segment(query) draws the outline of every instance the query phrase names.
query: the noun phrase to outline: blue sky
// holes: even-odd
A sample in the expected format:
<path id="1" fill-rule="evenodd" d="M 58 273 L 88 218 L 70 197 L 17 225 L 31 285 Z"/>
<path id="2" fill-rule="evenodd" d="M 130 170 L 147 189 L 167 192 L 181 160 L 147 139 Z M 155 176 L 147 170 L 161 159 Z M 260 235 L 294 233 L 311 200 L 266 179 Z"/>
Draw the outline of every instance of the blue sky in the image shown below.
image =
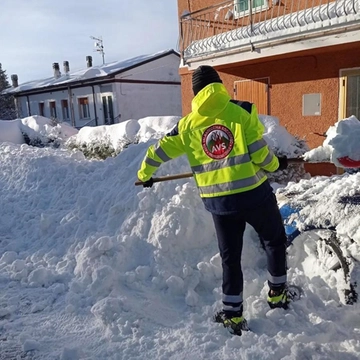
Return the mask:
<path id="1" fill-rule="evenodd" d="M 71 70 L 86 68 L 86 55 L 92 55 L 94 65 L 102 64 L 101 54 L 94 51 L 94 41 L 89 36 L 102 37 L 104 45 L 106 62 L 121 60 L 134 56 L 152 53 L 166 49 L 177 48 L 178 30 L 177 0 L 104 0 L 100 1 L 70 0 L 55 1 L 49 0 L 1 0 L 0 23 L 0 42 L 1 46 L 0 61 L 10 80 L 10 75 L 16 73 L 20 83 L 52 76 L 52 63 L 59 62 L 61 70 L 64 59 L 69 61 Z"/>

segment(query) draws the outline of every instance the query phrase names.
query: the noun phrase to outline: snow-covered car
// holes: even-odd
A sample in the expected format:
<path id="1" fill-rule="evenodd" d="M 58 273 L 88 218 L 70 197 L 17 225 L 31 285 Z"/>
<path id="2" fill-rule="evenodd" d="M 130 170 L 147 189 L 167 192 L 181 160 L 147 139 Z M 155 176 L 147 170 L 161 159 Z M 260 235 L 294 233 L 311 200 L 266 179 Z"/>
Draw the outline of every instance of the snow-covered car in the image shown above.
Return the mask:
<path id="1" fill-rule="evenodd" d="M 360 233 L 358 225 L 360 220 L 359 210 L 360 206 L 360 173 L 345 174 L 328 177 L 317 177 L 301 181 L 297 183 L 291 183 L 277 191 L 277 198 L 284 221 L 288 242 L 289 262 L 293 256 L 297 258 L 297 264 L 301 263 L 305 274 L 311 278 L 319 276 L 329 283 L 336 282 L 340 301 L 346 304 L 354 304 L 357 300 L 356 285 L 360 278 Z"/>

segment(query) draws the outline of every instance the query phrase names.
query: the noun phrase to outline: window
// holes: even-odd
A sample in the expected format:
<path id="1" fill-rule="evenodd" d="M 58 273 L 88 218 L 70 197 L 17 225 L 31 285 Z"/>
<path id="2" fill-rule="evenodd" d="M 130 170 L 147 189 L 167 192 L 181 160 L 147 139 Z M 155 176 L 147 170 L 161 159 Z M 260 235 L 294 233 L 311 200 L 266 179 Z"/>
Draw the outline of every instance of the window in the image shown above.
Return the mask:
<path id="1" fill-rule="evenodd" d="M 39 115 L 41 116 L 45 116 L 44 113 L 44 102 L 40 102 L 39 105 Z"/>
<path id="2" fill-rule="evenodd" d="M 237 19 L 238 18 L 245 15 L 248 15 L 250 7 L 250 0 L 234 0 L 234 8 Z M 252 0 L 252 11 L 255 12 L 265 10 L 268 8 L 268 1 L 266 0 Z"/>
<path id="3" fill-rule="evenodd" d="M 103 111 L 104 119 L 104 124 L 108 125 L 110 124 L 114 124 L 113 102 L 112 96 L 102 96 Z"/>
<path id="4" fill-rule="evenodd" d="M 68 120 L 70 119 L 69 115 L 69 111 L 68 100 L 64 99 L 65 100 L 61 100 L 62 115 L 63 119 L 64 120 Z"/>
<path id="5" fill-rule="evenodd" d="M 55 101 L 51 101 L 49 102 L 50 112 L 50 117 L 53 118 L 57 118 L 56 107 L 56 103 Z"/>
<path id="6" fill-rule="evenodd" d="M 347 76 L 346 97 L 346 110 L 345 117 L 349 117 L 353 115 L 357 117 L 357 119 L 360 119 L 360 74 L 353 74 Z"/>
<path id="7" fill-rule="evenodd" d="M 340 109 L 339 113 L 340 119 L 344 119 L 350 117 L 352 114 L 360 120 L 360 68 L 352 68 L 354 69 L 341 70 L 340 87 Z"/>
<path id="8" fill-rule="evenodd" d="M 78 101 L 79 105 L 79 109 L 80 119 L 86 119 L 90 118 L 89 105 L 88 98 L 79 98 Z"/>
<path id="9" fill-rule="evenodd" d="M 89 107 L 89 105 L 88 98 L 79 98 L 78 100 L 79 106 L 79 110 L 80 118 L 82 119 L 86 119 L 90 118 Z"/>

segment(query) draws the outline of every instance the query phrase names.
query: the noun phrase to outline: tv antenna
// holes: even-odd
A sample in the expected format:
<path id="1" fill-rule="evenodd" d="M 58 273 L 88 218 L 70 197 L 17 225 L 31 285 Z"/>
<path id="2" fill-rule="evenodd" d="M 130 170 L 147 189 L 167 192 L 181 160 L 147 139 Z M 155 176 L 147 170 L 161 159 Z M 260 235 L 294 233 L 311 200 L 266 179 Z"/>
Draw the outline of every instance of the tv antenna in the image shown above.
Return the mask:
<path id="1" fill-rule="evenodd" d="M 99 37 L 90 36 L 91 39 L 95 40 L 94 47 L 95 47 L 94 51 L 98 52 L 102 55 L 102 59 L 104 65 L 105 63 L 105 54 L 104 50 L 103 41 L 101 36 Z"/>

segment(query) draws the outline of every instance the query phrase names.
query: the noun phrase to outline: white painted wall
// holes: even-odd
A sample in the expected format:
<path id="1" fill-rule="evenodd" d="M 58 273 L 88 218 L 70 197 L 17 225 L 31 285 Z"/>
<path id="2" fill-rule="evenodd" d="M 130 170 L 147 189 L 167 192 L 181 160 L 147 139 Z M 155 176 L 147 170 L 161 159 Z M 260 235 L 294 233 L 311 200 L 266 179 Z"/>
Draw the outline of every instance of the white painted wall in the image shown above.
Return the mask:
<path id="1" fill-rule="evenodd" d="M 61 99 L 68 99 L 68 91 L 58 91 L 56 92 L 52 92 L 41 94 L 25 96 L 21 97 L 22 107 L 23 112 L 23 116 L 38 115 L 40 114 L 39 105 L 40 102 L 44 102 L 44 117 L 50 117 L 50 112 L 49 101 L 56 101 L 56 109 L 57 115 L 61 120 L 62 118 Z"/>
<path id="2" fill-rule="evenodd" d="M 142 80 L 165 81 L 176 81 L 180 82 L 179 69 L 180 60 L 179 56 L 174 54 L 170 54 L 170 55 L 154 60 L 143 65 L 127 71 L 120 74 L 115 77 L 118 79 L 131 79 Z"/>
<path id="3" fill-rule="evenodd" d="M 173 116 L 171 115 L 181 116 L 182 112 L 181 95 L 181 89 L 179 71 L 180 58 L 174 54 L 169 55 L 150 62 L 120 74 L 115 77 L 118 79 L 124 79 L 154 81 L 164 81 L 179 82 L 179 85 L 158 84 L 120 83 L 116 83 L 117 110 L 121 117 L 121 121 L 132 119 L 137 119 L 148 116 Z"/>
<path id="4" fill-rule="evenodd" d="M 181 90 L 180 85 L 168 85 L 146 84 L 132 84 L 125 83 L 121 84 L 117 84 L 117 90 L 118 104 L 119 106 L 118 111 L 121 115 L 121 122 L 130 119 L 139 119 L 148 116 L 181 116 L 182 112 L 181 101 Z"/>
<path id="5" fill-rule="evenodd" d="M 50 101 L 56 101 L 56 108 L 57 118 L 61 121 L 65 121 L 62 111 L 61 100 L 68 100 L 68 90 L 63 91 L 57 91 L 39 94 L 19 97 L 19 99 L 22 112 L 21 117 L 24 117 L 32 115 L 40 115 L 39 103 L 44 101 L 44 116 L 50 118 Z M 71 89 L 72 103 L 73 103 L 75 122 L 75 126 L 80 127 L 95 119 L 95 111 L 93 99 L 93 94 L 91 85 L 86 87 Z M 103 124 L 101 96 L 101 89 L 99 85 L 94 86 L 96 111 L 98 119 L 98 126 Z M 86 119 L 80 119 L 79 99 L 84 97 L 87 97 L 89 101 L 89 110 L 90 116 Z M 114 87 L 110 84 L 111 92 Z M 30 106 L 30 111 L 29 113 L 28 101 Z M 90 124 L 94 125 L 95 121 Z M 68 111 L 72 111 L 70 107 Z"/>

